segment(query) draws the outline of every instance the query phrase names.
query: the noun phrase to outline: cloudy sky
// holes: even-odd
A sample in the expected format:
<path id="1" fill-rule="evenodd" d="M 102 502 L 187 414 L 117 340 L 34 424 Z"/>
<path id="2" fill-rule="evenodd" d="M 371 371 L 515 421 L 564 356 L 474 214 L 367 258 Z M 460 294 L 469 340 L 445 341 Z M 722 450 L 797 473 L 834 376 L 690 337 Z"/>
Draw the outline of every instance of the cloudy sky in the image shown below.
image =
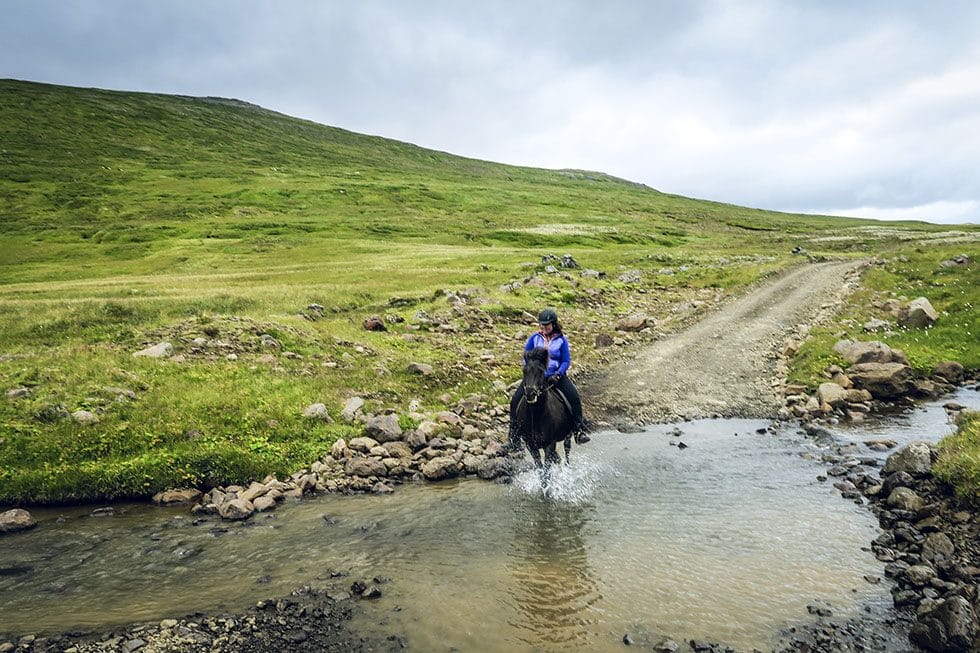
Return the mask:
<path id="1" fill-rule="evenodd" d="M 941 222 L 980 222 L 980 1 L 871 1 L 633 0 L 468 1 L 332 0 L 0 0 L 0 77 L 79 86 L 238 98 L 298 117 L 472 157 L 522 165 L 598 170 L 678 194 L 771 209 Z"/>

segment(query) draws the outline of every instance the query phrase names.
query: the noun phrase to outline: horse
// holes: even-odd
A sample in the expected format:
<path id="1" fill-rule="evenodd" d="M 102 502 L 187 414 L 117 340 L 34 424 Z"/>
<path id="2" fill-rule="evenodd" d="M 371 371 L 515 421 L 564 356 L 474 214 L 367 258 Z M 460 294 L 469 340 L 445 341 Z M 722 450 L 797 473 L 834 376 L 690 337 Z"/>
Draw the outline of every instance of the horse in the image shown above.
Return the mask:
<path id="1" fill-rule="evenodd" d="M 566 401 L 545 377 L 548 361 L 548 349 L 536 348 L 526 354 L 523 375 L 524 395 L 518 404 L 516 414 L 516 432 L 528 449 L 544 480 L 551 465 L 562 462 L 556 449 L 559 442 L 564 442 L 565 464 L 569 462 L 571 446 L 571 436 L 574 426 L 571 410 Z M 541 449 L 545 454 L 543 464 L 541 456 Z"/>

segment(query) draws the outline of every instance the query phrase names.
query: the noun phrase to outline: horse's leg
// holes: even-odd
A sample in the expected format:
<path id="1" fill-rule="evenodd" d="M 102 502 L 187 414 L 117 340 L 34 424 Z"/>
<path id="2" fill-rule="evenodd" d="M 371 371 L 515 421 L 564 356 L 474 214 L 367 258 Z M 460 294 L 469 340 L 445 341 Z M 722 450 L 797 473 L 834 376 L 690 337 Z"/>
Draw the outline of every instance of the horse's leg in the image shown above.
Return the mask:
<path id="1" fill-rule="evenodd" d="M 529 445 L 528 444 L 528 448 L 531 454 L 531 456 L 536 466 L 540 469 L 543 467 L 540 450 Z"/>
<path id="2" fill-rule="evenodd" d="M 570 456 L 572 437 L 571 435 L 567 435 L 563 443 L 564 445 L 565 460 L 565 464 L 570 464 Z"/>

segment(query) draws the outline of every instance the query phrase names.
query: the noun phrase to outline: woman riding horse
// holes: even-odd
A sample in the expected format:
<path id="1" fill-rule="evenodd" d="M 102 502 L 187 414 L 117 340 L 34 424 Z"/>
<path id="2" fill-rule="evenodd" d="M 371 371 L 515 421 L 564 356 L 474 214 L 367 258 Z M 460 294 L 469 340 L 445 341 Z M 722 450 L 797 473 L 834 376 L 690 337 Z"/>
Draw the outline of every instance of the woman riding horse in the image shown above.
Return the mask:
<path id="1" fill-rule="evenodd" d="M 590 441 L 582 412 L 581 399 L 579 393 L 567 374 L 571 361 L 570 349 L 568 341 L 558 321 L 558 315 L 554 309 L 548 308 L 541 311 L 538 317 L 539 330 L 528 338 L 524 348 L 524 358 L 526 363 L 528 353 L 537 348 L 544 348 L 548 353 L 548 362 L 545 376 L 565 397 L 571 410 L 574 436 L 577 444 L 583 444 Z M 518 408 L 525 393 L 525 385 L 523 380 L 512 396 L 510 404 L 510 420 L 508 440 L 504 448 L 507 453 L 521 451 L 517 416 Z"/>

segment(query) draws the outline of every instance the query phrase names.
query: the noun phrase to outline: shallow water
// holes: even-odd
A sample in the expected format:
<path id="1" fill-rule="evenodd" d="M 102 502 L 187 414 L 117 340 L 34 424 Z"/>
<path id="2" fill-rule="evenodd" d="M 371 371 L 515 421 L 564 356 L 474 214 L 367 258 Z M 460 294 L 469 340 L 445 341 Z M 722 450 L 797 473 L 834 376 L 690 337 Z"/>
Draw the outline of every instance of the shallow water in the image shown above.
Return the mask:
<path id="1" fill-rule="evenodd" d="M 752 420 L 706 420 L 679 424 L 682 436 L 670 435 L 674 425 L 655 426 L 639 434 L 599 433 L 587 447 L 574 449 L 573 462 L 543 491 L 537 473 L 521 473 L 509 487 L 478 481 L 400 487 L 394 496 L 331 496 L 297 502 L 241 525 L 207 521 L 195 526 L 186 509 L 117 504 L 115 517 L 91 517 L 92 507 L 36 511 L 40 528 L 0 539 L 0 633 L 40 632 L 162 619 L 198 611 L 236 610 L 327 578 L 333 570 L 350 571 L 350 579 L 389 575 L 381 601 L 366 603 L 358 627 L 403 636 L 413 651 L 620 650 L 625 632 L 641 645 L 667 635 L 678 641 L 693 638 L 724 642 L 743 650 L 770 646 L 780 628 L 808 620 L 807 605 L 830 605 L 838 617 L 889 604 L 888 586 L 868 584 L 862 576 L 881 576 L 881 564 L 865 549 L 879 531 L 869 510 L 839 497 L 829 484 L 815 480 L 826 468 L 799 455 L 815 446 L 796 430 L 757 434 L 769 423 Z M 876 437 L 935 440 L 952 430 L 940 403 L 883 420 L 832 429 L 841 440 L 859 442 Z M 977 392 L 964 390 L 951 399 L 973 407 L 980 406 Z"/>

